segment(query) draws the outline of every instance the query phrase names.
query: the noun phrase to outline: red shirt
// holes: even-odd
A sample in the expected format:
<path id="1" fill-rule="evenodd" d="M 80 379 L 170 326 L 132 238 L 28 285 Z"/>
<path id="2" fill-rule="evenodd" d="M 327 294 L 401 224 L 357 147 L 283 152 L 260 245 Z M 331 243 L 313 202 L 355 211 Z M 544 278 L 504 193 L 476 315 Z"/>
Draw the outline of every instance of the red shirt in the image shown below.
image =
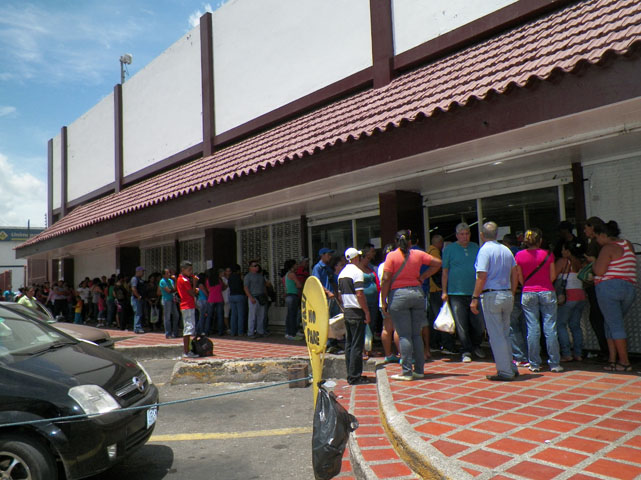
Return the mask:
<path id="1" fill-rule="evenodd" d="M 411 249 L 408 253 L 410 256 L 405 266 L 389 289 L 394 289 L 406 287 L 421 286 L 420 278 L 421 265 L 430 265 L 432 261 L 432 256 L 421 250 Z M 399 248 L 389 253 L 385 259 L 384 266 L 384 271 L 390 273 L 392 277 L 399 269 L 405 260 L 405 257 Z"/>
<path id="2" fill-rule="evenodd" d="M 176 288 L 181 300 L 180 305 L 181 310 L 195 309 L 195 299 L 188 290 L 192 290 L 192 283 L 191 279 L 180 274 L 177 279 L 177 283 Z"/>

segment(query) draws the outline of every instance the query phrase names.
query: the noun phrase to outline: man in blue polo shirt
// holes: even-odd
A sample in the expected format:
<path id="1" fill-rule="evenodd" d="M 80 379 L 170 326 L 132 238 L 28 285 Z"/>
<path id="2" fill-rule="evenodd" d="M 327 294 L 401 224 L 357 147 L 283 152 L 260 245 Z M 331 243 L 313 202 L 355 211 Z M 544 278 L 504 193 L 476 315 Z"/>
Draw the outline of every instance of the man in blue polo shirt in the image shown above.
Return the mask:
<path id="1" fill-rule="evenodd" d="M 487 379 L 493 381 L 511 381 L 519 375 L 517 367 L 513 364 L 511 344 L 509 336 L 511 315 L 517 283 L 517 274 L 516 263 L 509 248 L 497 242 L 497 224 L 493 222 L 488 222 L 483 225 L 480 238 L 484 242 L 478 253 L 476 263 L 476 282 L 469 309 L 475 314 L 479 313 L 479 300 L 482 305 L 487 330 L 497 370 L 497 375 L 488 375 Z"/>
<path id="2" fill-rule="evenodd" d="M 456 326 L 456 330 L 461 344 L 462 361 L 466 363 L 472 361 L 472 352 L 479 358 L 484 358 L 485 354 L 480 347 L 484 333 L 484 325 L 482 312 L 475 313 L 471 312 L 469 306 L 474 288 L 476 275 L 475 268 L 476 257 L 479 250 L 478 244 L 470 241 L 470 227 L 465 223 L 461 223 L 456 226 L 456 235 L 457 241 L 447 246 L 443 251 L 442 264 L 442 298 L 444 302 L 449 300 Z"/>
<path id="3" fill-rule="evenodd" d="M 324 247 L 319 250 L 320 259 L 318 262 L 313 268 L 311 275 L 317 277 L 323 287 L 328 298 L 332 298 L 334 296 L 333 287 L 333 281 L 334 273 L 329 266 L 332 255 L 335 251 L 328 248 Z"/>

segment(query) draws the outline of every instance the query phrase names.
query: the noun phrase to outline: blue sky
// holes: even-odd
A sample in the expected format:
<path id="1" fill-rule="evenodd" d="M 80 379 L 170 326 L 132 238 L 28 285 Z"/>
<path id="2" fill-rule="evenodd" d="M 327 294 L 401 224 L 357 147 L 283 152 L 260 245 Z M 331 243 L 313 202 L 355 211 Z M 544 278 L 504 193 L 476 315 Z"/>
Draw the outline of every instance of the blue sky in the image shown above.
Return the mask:
<path id="1" fill-rule="evenodd" d="M 0 0 L 0 173 L 0 226 L 26 226 L 29 219 L 32 226 L 44 226 L 46 213 L 47 141 L 59 134 L 61 127 L 70 124 L 112 91 L 115 85 L 120 82 L 120 56 L 125 53 L 133 54 L 133 63 L 127 67 L 130 75 L 136 73 L 198 23 L 202 13 L 216 9 L 227 0 L 102 0 Z"/>

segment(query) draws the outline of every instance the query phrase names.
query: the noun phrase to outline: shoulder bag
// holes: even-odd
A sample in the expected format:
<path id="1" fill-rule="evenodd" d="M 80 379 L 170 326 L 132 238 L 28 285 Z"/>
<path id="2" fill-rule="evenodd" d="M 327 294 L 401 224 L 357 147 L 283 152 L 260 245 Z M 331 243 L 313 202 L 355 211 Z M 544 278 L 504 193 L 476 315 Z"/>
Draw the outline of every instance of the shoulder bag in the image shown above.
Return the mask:
<path id="1" fill-rule="evenodd" d="M 547 254 L 544 259 L 533 271 L 529 273 L 527 277 L 524 279 L 523 284 L 525 287 L 525 283 L 535 274 L 544 266 L 551 253 L 549 250 Z"/>
<path id="2" fill-rule="evenodd" d="M 557 305 L 564 305 L 566 302 L 566 290 L 567 282 L 569 275 L 571 267 L 570 263 L 566 264 L 567 270 L 567 274 L 566 272 L 566 268 L 563 269 L 559 277 L 555 280 L 554 284 L 557 300 Z M 563 274 L 566 274 L 564 278 Z"/>

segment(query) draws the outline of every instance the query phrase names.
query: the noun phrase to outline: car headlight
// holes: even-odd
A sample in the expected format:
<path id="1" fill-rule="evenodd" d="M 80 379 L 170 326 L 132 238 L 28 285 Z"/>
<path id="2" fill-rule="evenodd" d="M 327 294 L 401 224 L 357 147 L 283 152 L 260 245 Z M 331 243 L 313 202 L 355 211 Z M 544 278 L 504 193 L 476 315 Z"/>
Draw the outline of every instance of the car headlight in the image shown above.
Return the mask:
<path id="1" fill-rule="evenodd" d="M 136 362 L 138 366 L 143 372 L 146 375 L 148 382 L 149 385 L 153 384 L 152 378 L 151 377 L 139 361 Z"/>
<path id="2" fill-rule="evenodd" d="M 97 385 L 82 385 L 69 388 L 68 395 L 77 402 L 86 414 L 93 414 L 106 413 L 120 408 L 120 406 L 114 398 L 106 391 L 101 387 Z"/>

